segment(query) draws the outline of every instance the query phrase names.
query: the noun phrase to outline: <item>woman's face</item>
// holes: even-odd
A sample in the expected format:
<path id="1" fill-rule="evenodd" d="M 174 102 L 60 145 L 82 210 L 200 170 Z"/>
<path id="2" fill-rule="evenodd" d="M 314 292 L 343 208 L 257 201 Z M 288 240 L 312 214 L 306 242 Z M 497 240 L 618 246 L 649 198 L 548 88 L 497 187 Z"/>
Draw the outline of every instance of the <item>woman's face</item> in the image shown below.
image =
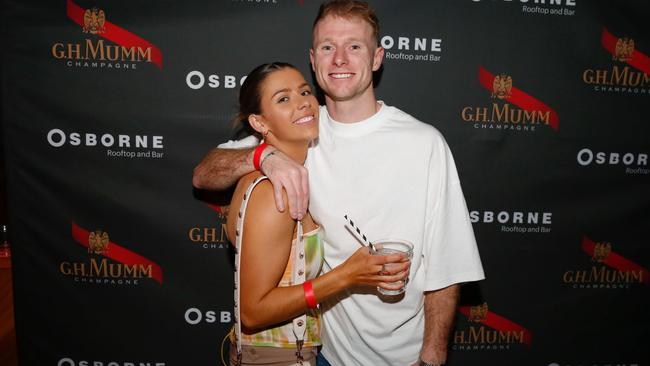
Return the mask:
<path id="1" fill-rule="evenodd" d="M 261 116 L 260 120 L 269 131 L 268 140 L 276 139 L 280 142 L 306 142 L 315 139 L 318 135 L 318 117 L 319 109 L 317 100 L 312 94 L 311 88 L 300 72 L 292 68 L 285 68 L 273 72 L 266 77 L 261 86 Z"/>

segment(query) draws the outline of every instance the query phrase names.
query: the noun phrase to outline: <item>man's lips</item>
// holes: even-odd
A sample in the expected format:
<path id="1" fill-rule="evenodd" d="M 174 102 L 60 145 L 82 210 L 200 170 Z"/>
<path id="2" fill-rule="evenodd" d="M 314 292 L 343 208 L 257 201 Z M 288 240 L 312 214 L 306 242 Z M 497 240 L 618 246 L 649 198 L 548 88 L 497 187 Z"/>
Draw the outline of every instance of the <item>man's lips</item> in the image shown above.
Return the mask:
<path id="1" fill-rule="evenodd" d="M 335 79 L 345 79 L 350 78 L 355 74 L 351 73 L 330 73 L 329 76 Z"/>

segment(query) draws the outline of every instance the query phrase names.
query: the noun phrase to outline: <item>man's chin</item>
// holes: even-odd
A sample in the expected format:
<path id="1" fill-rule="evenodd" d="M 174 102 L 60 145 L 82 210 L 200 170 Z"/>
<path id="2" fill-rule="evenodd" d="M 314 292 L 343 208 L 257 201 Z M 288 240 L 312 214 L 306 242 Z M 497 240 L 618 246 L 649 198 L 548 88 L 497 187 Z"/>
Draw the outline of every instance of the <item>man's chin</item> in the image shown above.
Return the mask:
<path id="1" fill-rule="evenodd" d="M 327 93 L 326 91 L 326 94 L 332 101 L 341 102 L 352 100 L 354 97 L 354 93 Z"/>

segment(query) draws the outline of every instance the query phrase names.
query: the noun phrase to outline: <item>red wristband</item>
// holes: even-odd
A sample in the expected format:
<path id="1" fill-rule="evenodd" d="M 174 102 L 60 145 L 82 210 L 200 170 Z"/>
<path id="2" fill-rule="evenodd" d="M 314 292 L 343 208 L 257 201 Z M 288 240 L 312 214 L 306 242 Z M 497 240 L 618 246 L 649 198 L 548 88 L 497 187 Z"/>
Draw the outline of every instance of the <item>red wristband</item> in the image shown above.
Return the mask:
<path id="1" fill-rule="evenodd" d="M 256 147 L 254 151 L 253 162 L 255 170 L 260 170 L 260 158 L 265 148 L 268 146 L 267 143 L 262 143 Z"/>
<path id="2" fill-rule="evenodd" d="M 308 307 L 313 309 L 317 308 L 318 304 L 314 293 L 313 288 L 311 281 L 305 281 L 303 284 L 304 293 L 305 299 L 308 305 Z"/>

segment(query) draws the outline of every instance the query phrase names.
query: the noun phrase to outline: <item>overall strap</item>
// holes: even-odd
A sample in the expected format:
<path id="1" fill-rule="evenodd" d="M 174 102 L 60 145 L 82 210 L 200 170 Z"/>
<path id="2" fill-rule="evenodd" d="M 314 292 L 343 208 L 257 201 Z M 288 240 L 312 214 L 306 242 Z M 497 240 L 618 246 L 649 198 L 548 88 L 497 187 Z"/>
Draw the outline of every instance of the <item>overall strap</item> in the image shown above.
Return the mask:
<path id="1" fill-rule="evenodd" d="M 301 221 L 297 221 L 297 242 L 293 249 L 292 285 L 297 285 L 305 282 L 306 271 L 305 258 L 305 246 L 303 242 L 303 227 Z M 293 319 L 293 332 L 296 339 L 296 346 L 297 348 L 296 355 L 299 366 L 303 364 L 303 359 L 301 352 L 304 342 L 304 338 L 306 330 L 306 315 L 305 313 Z"/>
<path id="2" fill-rule="evenodd" d="M 237 350 L 237 365 L 241 364 L 242 351 L 241 340 L 240 294 L 240 275 L 241 253 L 243 242 L 243 227 L 247 205 L 253 190 L 258 184 L 264 180 L 269 178 L 265 176 L 260 176 L 251 183 L 243 197 L 236 225 L 236 241 L 234 278 L 235 282 L 234 287 L 234 306 L 235 328 L 235 334 Z M 292 279 L 293 285 L 302 284 L 305 280 L 305 250 L 303 240 L 303 234 L 302 221 L 297 221 L 297 244 L 294 248 L 292 254 L 293 258 Z M 304 337 L 306 329 L 306 314 L 293 319 L 293 332 L 296 338 L 296 343 L 298 349 L 296 353 L 299 364 L 302 364 L 301 348 L 304 342 Z"/>

